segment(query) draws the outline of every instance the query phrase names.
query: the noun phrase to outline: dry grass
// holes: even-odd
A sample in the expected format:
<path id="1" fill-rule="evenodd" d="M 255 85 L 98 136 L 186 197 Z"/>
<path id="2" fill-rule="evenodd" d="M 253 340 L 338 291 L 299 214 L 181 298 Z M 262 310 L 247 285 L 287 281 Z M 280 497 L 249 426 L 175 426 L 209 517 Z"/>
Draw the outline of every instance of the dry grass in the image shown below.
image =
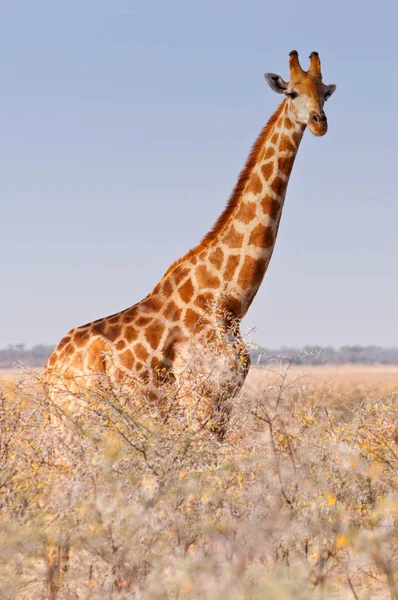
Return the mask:
<path id="1" fill-rule="evenodd" d="M 314 380 L 320 384 L 335 384 L 339 387 L 349 385 L 364 385 L 371 388 L 381 388 L 385 389 L 395 385 L 398 386 L 398 365 L 376 365 L 348 364 L 346 365 L 300 366 L 290 365 L 289 370 L 289 377 L 295 380 L 306 379 L 307 381 Z M 267 386 L 270 382 L 275 379 L 274 374 L 276 369 L 276 374 L 280 374 L 280 367 L 277 362 L 277 367 L 272 366 L 265 368 L 252 367 L 247 380 L 247 384 L 263 387 Z M 0 369 L 0 383 L 4 384 L 10 381 L 18 382 L 24 373 L 20 367 L 14 369 Z M 41 369 L 33 370 L 40 377 Z"/>
<path id="2" fill-rule="evenodd" d="M 299 366 L 291 365 L 289 368 L 289 378 L 297 381 L 310 383 L 312 382 L 320 386 L 331 385 L 337 388 L 357 387 L 362 386 L 372 389 L 390 389 L 394 386 L 398 386 L 398 365 L 378 365 L 346 364 L 348 365 Z M 267 386 L 275 377 L 273 373 L 274 368 L 271 366 L 267 368 L 254 368 L 250 371 L 247 383 L 257 386 Z M 279 366 L 276 370 L 276 376 L 280 371 Z"/>
<path id="3" fill-rule="evenodd" d="M 79 398 L 79 411 L 73 422 L 66 416 L 55 427 L 47 419 L 53 409 L 37 374 L 18 386 L 7 377 L 0 414 L 0 598 L 5 600 L 42 599 L 47 577 L 44 540 L 50 537 L 62 544 L 68 531 L 72 548 L 71 566 L 58 595 L 59 599 L 248 599 L 345 598 L 397 600 L 397 506 L 396 502 L 398 451 L 396 368 L 294 368 L 281 364 L 266 370 L 252 369 L 242 394 L 235 401 L 227 439 L 220 444 L 210 430 L 196 421 L 196 412 L 171 398 L 167 418 L 155 408 L 137 410 L 138 403 L 127 402 L 124 390 L 93 391 Z"/>

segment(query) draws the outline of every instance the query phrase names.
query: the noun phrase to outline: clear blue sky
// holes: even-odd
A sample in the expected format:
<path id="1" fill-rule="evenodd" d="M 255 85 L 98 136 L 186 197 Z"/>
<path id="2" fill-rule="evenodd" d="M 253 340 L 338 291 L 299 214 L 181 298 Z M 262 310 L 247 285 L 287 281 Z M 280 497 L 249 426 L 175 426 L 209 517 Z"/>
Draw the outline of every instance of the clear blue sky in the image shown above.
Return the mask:
<path id="1" fill-rule="evenodd" d="M 307 130 L 292 175 L 276 247 L 268 273 L 244 324 L 257 327 L 256 341 L 266 346 L 351 343 L 398 345 L 397 309 L 398 305 L 397 83 L 396 2 L 345 2 L 238 0 L 154 0 L 70 0 L 66 2 L 20 0 L 0 3 L 1 124 L 0 129 L 0 238 L 1 242 L 0 347 L 10 343 L 55 343 L 72 327 L 131 306 L 151 290 L 171 262 L 197 243 L 216 219 L 227 200 L 254 139 L 281 99 L 264 84 L 263 73 L 270 70 L 288 78 L 288 52 L 297 48 L 305 67 L 311 50 L 320 52 L 325 82 L 337 84 L 337 91 L 326 106 L 329 122 L 329 134 L 317 140 Z"/>

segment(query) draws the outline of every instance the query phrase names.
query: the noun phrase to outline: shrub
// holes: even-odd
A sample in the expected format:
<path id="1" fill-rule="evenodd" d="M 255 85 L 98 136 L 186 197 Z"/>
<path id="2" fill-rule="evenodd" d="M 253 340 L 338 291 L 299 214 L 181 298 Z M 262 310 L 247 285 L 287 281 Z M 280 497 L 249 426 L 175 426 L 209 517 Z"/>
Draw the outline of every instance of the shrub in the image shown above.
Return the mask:
<path id="1" fill-rule="evenodd" d="M 71 543 L 71 560 L 58 595 L 61 599 L 253 599 L 310 598 L 375 597 L 398 598 L 394 573 L 397 565 L 397 506 L 394 500 L 398 467 L 396 417 L 397 391 L 343 390 L 329 389 L 316 383 L 291 379 L 289 365 L 275 365 L 271 384 L 247 385 L 234 404 L 226 439 L 220 443 L 200 407 L 206 396 L 192 395 L 191 404 L 174 390 L 163 407 L 143 402 L 138 390 L 134 398 L 121 385 L 117 390 L 107 382 L 75 397 L 73 415 L 52 404 L 40 379 L 32 375 L 1 396 L 0 415 L 0 599 L 42 599 L 48 575 L 45 555 L 46 538 L 60 546 Z"/>

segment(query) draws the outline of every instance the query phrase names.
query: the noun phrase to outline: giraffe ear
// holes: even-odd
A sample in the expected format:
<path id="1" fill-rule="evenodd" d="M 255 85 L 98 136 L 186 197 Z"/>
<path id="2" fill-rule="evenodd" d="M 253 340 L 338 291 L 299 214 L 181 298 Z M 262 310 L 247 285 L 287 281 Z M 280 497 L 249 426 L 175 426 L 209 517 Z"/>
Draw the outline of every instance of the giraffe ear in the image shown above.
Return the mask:
<path id="1" fill-rule="evenodd" d="M 265 73 L 264 76 L 265 79 L 271 88 L 271 89 L 277 93 L 282 94 L 286 91 L 288 85 L 282 78 L 282 77 L 276 74 L 272 73 Z"/>
<path id="2" fill-rule="evenodd" d="M 325 101 L 328 100 L 335 91 L 336 90 L 336 86 L 335 84 L 325 85 L 325 97 L 324 95 Z"/>

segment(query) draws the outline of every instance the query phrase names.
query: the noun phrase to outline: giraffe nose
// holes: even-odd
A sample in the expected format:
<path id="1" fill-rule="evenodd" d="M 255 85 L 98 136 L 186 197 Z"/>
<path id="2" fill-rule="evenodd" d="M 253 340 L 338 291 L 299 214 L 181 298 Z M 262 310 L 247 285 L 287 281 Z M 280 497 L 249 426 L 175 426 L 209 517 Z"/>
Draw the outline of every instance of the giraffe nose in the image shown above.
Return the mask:
<path id="1" fill-rule="evenodd" d="M 320 112 L 312 111 L 310 115 L 310 118 L 311 122 L 317 125 L 319 124 L 326 125 L 327 123 L 327 118 L 324 112 Z"/>

